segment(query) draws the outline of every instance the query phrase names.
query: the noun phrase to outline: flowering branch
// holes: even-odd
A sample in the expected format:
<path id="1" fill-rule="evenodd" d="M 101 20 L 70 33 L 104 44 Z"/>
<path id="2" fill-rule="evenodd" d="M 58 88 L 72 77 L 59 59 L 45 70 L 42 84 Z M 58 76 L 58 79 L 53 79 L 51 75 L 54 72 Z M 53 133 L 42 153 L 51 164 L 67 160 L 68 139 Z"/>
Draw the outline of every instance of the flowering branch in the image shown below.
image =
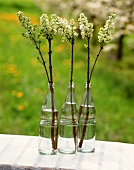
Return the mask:
<path id="1" fill-rule="evenodd" d="M 90 37 L 92 37 L 93 29 L 93 23 L 89 23 L 87 17 L 84 17 L 86 16 L 82 13 L 81 12 L 79 19 L 78 18 L 79 23 L 79 27 L 81 31 L 81 35 L 83 39 L 86 37 L 88 42 L 87 48 L 88 52 L 88 57 L 87 61 L 88 65 L 87 70 L 87 82 L 89 85 L 89 76 L 90 72 L 89 74 L 90 68 Z"/>
<path id="2" fill-rule="evenodd" d="M 100 43 L 100 49 L 97 55 L 90 73 L 90 46 L 89 48 L 90 37 L 92 36 L 93 30 L 93 25 L 92 23 L 88 23 L 87 17 L 82 13 L 81 12 L 79 19 L 78 18 L 79 23 L 79 27 L 81 31 L 81 35 L 83 39 L 86 37 L 88 42 L 87 48 L 88 52 L 88 56 L 87 63 L 88 63 L 87 70 L 87 93 L 85 101 L 87 100 L 86 106 L 87 106 L 85 121 L 85 122 L 81 138 L 79 144 L 80 149 L 82 147 L 83 141 L 86 131 L 86 124 L 88 120 L 90 110 L 89 109 L 89 85 L 91 81 L 91 79 L 96 63 L 101 52 L 103 48 L 103 46 L 111 40 L 111 36 L 113 32 L 113 23 L 115 19 L 116 15 L 115 14 L 111 14 L 106 22 L 105 26 L 101 28 L 100 29 L 98 35 L 98 40 Z M 81 113 L 81 109 L 79 109 L 79 118 L 80 120 Z"/>
<path id="3" fill-rule="evenodd" d="M 47 77 L 49 83 L 49 79 L 48 72 L 46 66 L 46 64 L 44 63 L 46 63 L 44 59 L 41 51 L 40 48 L 41 41 L 40 38 L 41 35 L 39 31 L 38 33 L 37 26 L 37 24 L 34 24 L 32 27 L 31 23 L 31 19 L 28 17 L 24 16 L 24 13 L 20 11 L 16 14 L 18 15 L 18 20 L 20 24 L 21 22 L 21 26 L 26 29 L 26 32 L 21 34 L 23 35 L 22 36 L 30 40 L 36 47 L 36 48 L 38 51 L 41 58 L 41 63 L 43 64 Z M 37 59 L 39 60 L 38 56 Z"/>
<path id="4" fill-rule="evenodd" d="M 59 33 L 64 36 L 62 38 L 63 43 L 65 41 L 69 41 L 67 42 L 71 43 L 72 48 L 71 49 L 71 69 L 70 80 L 71 85 L 73 81 L 73 62 L 74 54 L 74 50 L 75 36 L 79 36 L 78 35 L 76 32 L 76 28 L 75 24 L 74 19 L 71 19 L 69 24 L 68 21 L 65 19 L 63 19 L 61 24 L 59 28 Z"/>
<path id="5" fill-rule="evenodd" d="M 75 37 L 79 35 L 76 33 L 76 28 L 75 24 L 74 19 L 71 19 L 69 24 L 68 21 L 66 19 L 62 19 L 64 20 L 61 20 L 61 24 L 59 25 L 58 32 L 62 35 L 63 35 L 62 39 L 63 43 L 65 41 L 69 41 L 67 42 L 71 43 L 72 48 L 71 49 L 71 69 L 70 73 L 71 71 L 70 78 L 70 82 L 72 88 L 73 76 L 73 67 L 74 61 L 73 63 L 74 59 L 74 49 Z"/>
<path id="6" fill-rule="evenodd" d="M 55 119 L 58 120 L 58 115 L 55 115 L 54 109 L 54 95 L 53 82 L 52 65 L 52 55 L 51 44 L 53 39 L 57 32 L 58 24 L 58 20 L 56 15 L 54 14 L 51 15 L 51 19 L 48 18 L 47 14 L 43 14 L 40 18 L 40 29 L 37 30 L 37 26 L 36 24 L 32 26 L 31 23 L 31 19 L 28 17 L 24 16 L 23 12 L 19 11 L 17 15 L 18 15 L 18 20 L 21 24 L 22 27 L 26 29 L 26 32 L 22 34 L 25 38 L 30 39 L 35 46 L 38 51 L 41 58 L 41 62 L 38 56 L 38 58 L 37 58 L 43 65 L 45 69 L 48 81 L 48 82 L 50 85 L 51 94 L 52 112 L 51 132 L 52 148 L 55 150 L 57 147 L 58 131 L 58 127 L 55 128 L 57 128 L 56 131 L 57 135 L 54 139 L 54 127 Z M 48 53 L 49 59 L 49 75 L 46 66 L 46 62 L 43 57 L 40 47 L 41 42 L 40 38 L 41 34 L 46 39 L 48 40 L 49 49 Z"/>
<path id="7" fill-rule="evenodd" d="M 59 33 L 64 36 L 62 38 L 63 43 L 65 41 L 69 41 L 67 42 L 71 43 L 71 63 L 70 78 L 70 100 L 71 104 L 72 120 L 73 125 L 75 122 L 74 110 L 72 100 L 72 90 L 73 86 L 72 88 L 73 77 L 73 73 L 74 57 L 74 49 L 75 37 L 79 35 L 76 32 L 76 28 L 75 24 L 74 19 L 71 19 L 69 24 L 68 21 L 65 19 L 63 19 L 61 24 L 59 28 Z M 77 127 L 73 126 L 73 130 L 74 140 L 75 145 L 76 147 L 77 138 L 76 140 L 77 133 L 76 128 Z"/>
<path id="8" fill-rule="evenodd" d="M 54 37 L 56 35 L 58 26 L 57 21 L 57 16 L 54 14 L 51 15 L 51 19 L 50 21 L 47 15 L 48 14 L 43 14 L 40 18 L 40 22 L 41 28 L 40 26 L 41 34 L 41 35 L 47 39 L 48 40 L 49 48 L 48 54 L 49 56 L 49 65 L 50 79 L 49 83 L 50 83 L 51 96 L 52 110 L 52 114 L 51 135 L 52 145 L 53 149 L 56 149 L 57 148 L 58 132 L 58 125 L 56 128 L 56 138 L 54 138 L 54 130 L 55 116 L 56 116 L 56 119 L 58 119 L 57 116 L 59 115 L 56 115 L 55 114 L 54 109 L 55 109 L 54 106 L 54 93 L 53 82 L 52 65 L 52 55 L 51 44 Z"/>
<path id="9" fill-rule="evenodd" d="M 89 112 L 89 106 L 88 108 L 89 102 L 89 87 L 90 79 L 89 81 L 90 69 L 90 37 L 92 36 L 93 30 L 93 23 L 89 23 L 87 17 L 84 17 L 86 16 L 82 13 L 81 12 L 79 19 L 78 18 L 79 26 L 79 27 L 81 31 L 81 35 L 84 40 L 85 36 L 87 39 L 87 54 L 88 52 L 87 59 L 87 96 L 86 94 L 87 101 L 86 106 L 87 104 L 86 115 L 85 122 L 83 130 L 82 136 L 79 142 L 79 147 L 81 147 L 83 142 L 84 137 L 86 132 L 86 124 L 88 120 Z M 81 109 L 79 109 L 79 118 L 80 120 L 81 113 Z M 86 100 L 85 101 L 86 103 Z"/>
<path id="10" fill-rule="evenodd" d="M 116 17 L 116 16 L 117 15 L 112 13 L 109 17 L 108 21 L 107 19 L 105 26 L 104 24 L 104 27 L 101 27 L 98 33 L 98 40 L 100 44 L 100 49 L 97 55 L 91 71 L 90 77 L 90 81 L 91 81 L 92 75 L 93 72 L 96 64 L 101 52 L 103 49 L 104 45 L 110 42 L 112 38 L 112 35 L 114 31 L 114 26 L 113 28 L 114 21 Z"/>

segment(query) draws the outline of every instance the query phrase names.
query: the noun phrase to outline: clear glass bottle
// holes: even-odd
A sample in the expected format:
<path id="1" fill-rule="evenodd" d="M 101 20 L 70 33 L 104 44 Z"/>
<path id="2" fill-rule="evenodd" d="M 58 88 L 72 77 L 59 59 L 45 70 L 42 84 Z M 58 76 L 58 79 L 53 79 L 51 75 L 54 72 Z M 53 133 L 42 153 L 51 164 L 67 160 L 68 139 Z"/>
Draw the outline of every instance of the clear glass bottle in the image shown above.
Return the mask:
<path id="1" fill-rule="evenodd" d="M 72 154 L 76 152 L 77 144 L 78 140 L 77 136 L 78 122 L 78 109 L 76 99 L 74 83 L 69 83 L 68 90 L 66 97 L 66 98 L 62 107 L 60 123 L 59 124 L 59 137 L 58 148 L 58 152 L 66 154 Z"/>
<path id="2" fill-rule="evenodd" d="M 93 99 L 91 91 L 91 84 L 87 84 L 86 82 L 85 87 L 85 89 L 84 96 L 83 96 L 79 110 L 79 117 L 78 124 L 79 122 L 78 129 L 78 144 L 77 151 L 80 152 L 94 152 L 95 150 L 95 140 L 96 124 L 95 117 L 96 113 Z"/>
<path id="3" fill-rule="evenodd" d="M 57 153 L 58 134 L 58 111 L 55 103 L 54 90 L 54 85 L 48 84 L 48 89 L 46 97 L 44 102 L 42 106 L 41 113 L 41 118 L 39 126 L 39 138 L 38 149 L 40 154 L 52 155 Z"/>

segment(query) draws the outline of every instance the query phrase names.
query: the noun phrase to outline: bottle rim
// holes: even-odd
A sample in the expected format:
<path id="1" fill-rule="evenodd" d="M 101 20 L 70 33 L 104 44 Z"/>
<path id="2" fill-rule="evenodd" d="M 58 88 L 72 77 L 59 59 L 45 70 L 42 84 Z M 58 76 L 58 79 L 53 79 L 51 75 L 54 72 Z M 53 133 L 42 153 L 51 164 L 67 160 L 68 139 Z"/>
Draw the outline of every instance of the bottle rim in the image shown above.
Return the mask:
<path id="1" fill-rule="evenodd" d="M 50 89 L 51 84 L 52 83 L 48 82 L 48 86 Z M 52 85 L 52 88 L 54 88 L 54 82 Z"/>
<path id="2" fill-rule="evenodd" d="M 85 86 L 86 87 L 88 87 L 88 83 L 86 81 Z M 91 81 L 89 84 L 89 88 L 91 88 Z"/>
<path id="3" fill-rule="evenodd" d="M 70 87 L 74 88 L 75 84 L 73 81 L 71 85 L 71 82 L 69 82 L 69 89 Z"/>

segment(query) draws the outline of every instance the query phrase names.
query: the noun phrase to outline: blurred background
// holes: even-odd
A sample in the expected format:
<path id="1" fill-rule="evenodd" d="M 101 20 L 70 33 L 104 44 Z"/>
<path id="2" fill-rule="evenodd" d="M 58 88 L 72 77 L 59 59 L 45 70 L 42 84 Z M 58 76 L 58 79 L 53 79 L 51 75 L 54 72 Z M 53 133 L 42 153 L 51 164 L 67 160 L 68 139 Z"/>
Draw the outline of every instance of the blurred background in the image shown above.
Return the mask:
<path id="1" fill-rule="evenodd" d="M 80 13 L 83 12 L 88 17 L 89 21 L 94 23 L 95 32 L 91 42 L 91 63 L 92 65 L 99 49 L 99 44 L 97 38 L 98 29 L 103 26 L 110 13 L 113 12 L 117 14 L 117 17 L 115 25 L 115 31 L 112 42 L 106 46 L 101 54 L 92 77 L 92 90 L 97 114 L 96 115 L 97 126 L 96 129 L 96 140 L 107 140 L 134 143 L 134 135 L 133 131 L 134 127 L 134 57 L 134 0 L 73 0 L 54 0 L 56 1 L 48 0 L 5 0 L 7 1 L 0 0 L 0 134 L 38 135 L 38 126 L 40 118 L 40 112 L 47 90 L 47 81 L 43 67 L 37 60 L 38 53 L 35 48 L 35 47 L 29 40 L 25 39 L 21 36 L 23 30 L 17 20 L 17 11 L 23 11 L 26 16 L 31 17 L 32 23 L 36 23 L 39 24 L 39 18 L 44 13 L 50 14 L 55 13 L 61 17 L 69 19 L 72 17 L 77 21 Z M 70 73 L 70 61 L 71 51 L 70 44 L 61 42 L 61 38 L 57 36 L 54 40 L 52 45 L 53 51 L 53 71 L 54 77 L 56 102 L 60 113 L 67 91 Z M 86 60 L 87 54 L 85 46 L 84 48 L 85 41 L 78 37 L 75 44 L 74 55 L 74 80 L 78 105 L 79 106 L 84 92 L 84 88 L 86 80 Z M 48 47 L 45 39 L 42 48 L 42 50 L 45 57 L 47 55 Z"/>

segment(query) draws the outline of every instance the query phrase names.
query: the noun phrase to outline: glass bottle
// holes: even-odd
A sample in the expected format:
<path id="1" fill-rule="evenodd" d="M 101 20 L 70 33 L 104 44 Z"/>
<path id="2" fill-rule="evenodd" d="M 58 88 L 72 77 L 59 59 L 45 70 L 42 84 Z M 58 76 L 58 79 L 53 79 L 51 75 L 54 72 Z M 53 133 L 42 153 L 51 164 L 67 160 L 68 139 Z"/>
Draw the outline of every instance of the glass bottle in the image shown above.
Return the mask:
<path id="1" fill-rule="evenodd" d="M 74 83 L 69 82 L 68 91 L 66 97 L 66 98 L 62 107 L 60 123 L 59 124 L 59 137 L 58 148 L 58 152 L 66 154 L 72 154 L 76 152 L 77 144 L 78 141 L 77 138 L 78 118 L 78 109 L 76 100 L 75 89 Z"/>
<path id="2" fill-rule="evenodd" d="M 52 155 L 57 153 L 58 134 L 58 111 L 55 103 L 54 90 L 54 83 L 52 86 L 49 82 L 48 84 L 48 89 L 46 97 L 44 102 L 42 106 L 41 113 L 41 118 L 39 126 L 39 138 L 38 149 L 40 154 Z"/>
<path id="3" fill-rule="evenodd" d="M 93 99 L 91 91 L 91 84 L 87 84 L 86 82 L 85 87 L 85 89 L 84 96 L 83 96 L 79 110 L 79 117 L 78 124 L 79 122 L 78 129 L 78 144 L 77 151 L 80 152 L 94 152 L 95 150 L 95 138 L 96 124 L 95 117 L 96 113 Z"/>

